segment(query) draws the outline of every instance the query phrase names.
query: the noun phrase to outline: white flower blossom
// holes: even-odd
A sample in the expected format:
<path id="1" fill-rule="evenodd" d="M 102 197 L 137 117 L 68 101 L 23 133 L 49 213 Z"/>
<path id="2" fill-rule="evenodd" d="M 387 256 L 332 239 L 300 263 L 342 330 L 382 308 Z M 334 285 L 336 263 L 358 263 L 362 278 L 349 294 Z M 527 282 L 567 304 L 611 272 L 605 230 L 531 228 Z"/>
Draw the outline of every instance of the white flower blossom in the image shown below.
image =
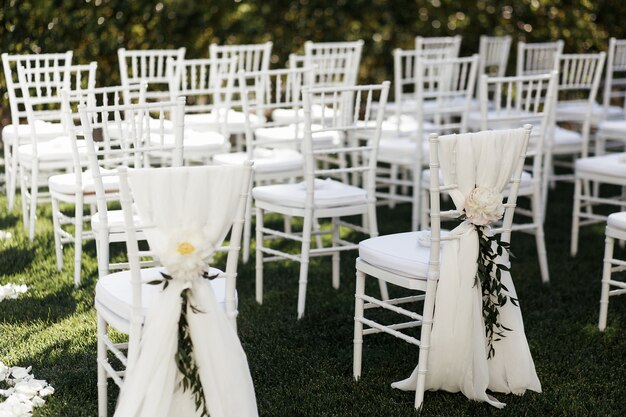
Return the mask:
<path id="1" fill-rule="evenodd" d="M 206 266 L 209 256 L 213 253 L 213 249 L 211 245 L 199 230 L 189 230 L 178 232 L 172 235 L 168 242 L 165 252 L 160 254 L 160 260 L 172 277 L 189 281 L 196 279 L 202 272 Z"/>
<path id="2" fill-rule="evenodd" d="M 504 211 L 503 199 L 502 194 L 492 189 L 484 187 L 475 187 L 466 198 L 464 205 L 467 220 L 475 225 L 480 226 L 488 225 L 494 223 L 502 218 Z"/>
<path id="3" fill-rule="evenodd" d="M 34 408 L 39 407 L 45 404 L 44 397 L 54 393 L 54 389 L 44 380 L 35 379 L 31 372 L 31 367 L 8 367 L 0 361 L 0 391 L 0 398 L 4 398 L 4 401 L 0 401 L 0 417 L 31 417 Z"/>
<path id="4" fill-rule="evenodd" d="M 0 302 L 6 299 L 17 299 L 18 295 L 27 292 L 27 285 L 19 285 L 11 283 L 5 285 L 0 285 Z"/>

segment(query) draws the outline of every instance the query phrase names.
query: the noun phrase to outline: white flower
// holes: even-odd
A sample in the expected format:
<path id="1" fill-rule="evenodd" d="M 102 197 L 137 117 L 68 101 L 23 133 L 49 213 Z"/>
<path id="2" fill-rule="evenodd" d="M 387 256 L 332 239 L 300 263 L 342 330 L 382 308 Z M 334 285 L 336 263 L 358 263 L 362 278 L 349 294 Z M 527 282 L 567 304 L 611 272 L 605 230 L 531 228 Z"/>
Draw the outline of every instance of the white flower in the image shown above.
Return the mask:
<path id="1" fill-rule="evenodd" d="M 175 278 L 191 281 L 197 278 L 205 268 L 209 257 L 213 252 L 213 248 L 203 235 L 200 230 L 188 230 L 174 233 L 169 240 L 165 252 L 159 255 L 162 263 L 167 269 L 170 275 Z"/>
<path id="2" fill-rule="evenodd" d="M 27 285 L 18 285 L 11 283 L 4 285 L 0 285 L 0 302 L 6 299 L 17 299 L 18 295 L 27 291 Z"/>
<path id="3" fill-rule="evenodd" d="M 0 362 L 0 382 L 4 381 L 9 375 L 9 369 L 1 360 Z"/>
<path id="4" fill-rule="evenodd" d="M 11 370 L 12 377 L 17 380 L 27 379 L 30 377 L 30 373 L 31 367 L 26 368 L 22 367 L 12 367 Z"/>
<path id="5" fill-rule="evenodd" d="M 468 221 L 478 226 L 482 226 L 491 224 L 501 219 L 504 213 L 504 206 L 502 203 L 503 198 L 501 193 L 489 188 L 481 187 L 475 187 L 467 197 L 464 204 L 465 213 Z"/>
<path id="6" fill-rule="evenodd" d="M 40 390 L 39 392 L 39 396 L 44 397 L 45 397 L 54 393 L 55 390 L 54 389 L 51 385 L 47 385 L 47 386 Z"/>

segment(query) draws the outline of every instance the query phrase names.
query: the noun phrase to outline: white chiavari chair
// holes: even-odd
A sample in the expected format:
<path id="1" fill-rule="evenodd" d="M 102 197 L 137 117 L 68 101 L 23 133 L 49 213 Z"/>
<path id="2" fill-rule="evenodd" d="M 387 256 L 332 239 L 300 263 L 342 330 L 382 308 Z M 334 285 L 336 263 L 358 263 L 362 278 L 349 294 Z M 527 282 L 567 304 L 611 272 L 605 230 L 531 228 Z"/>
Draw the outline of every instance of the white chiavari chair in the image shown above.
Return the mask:
<path id="1" fill-rule="evenodd" d="M 478 55 L 464 58 L 424 59 L 420 51 L 404 51 L 398 50 L 394 53 L 396 58 L 396 65 L 401 67 L 414 66 L 413 80 L 415 100 L 412 107 L 415 111 L 396 113 L 395 118 L 385 120 L 382 129 L 383 135 L 379 148 L 378 161 L 389 165 L 389 171 L 382 169 L 377 170 L 377 198 L 382 201 L 397 202 L 409 202 L 412 206 L 412 229 L 417 230 L 420 221 L 421 197 L 420 188 L 422 167 L 428 161 L 424 158 L 428 153 L 424 149 L 428 146 L 425 140 L 428 133 L 466 132 L 467 126 L 467 116 L 469 112 L 475 83 L 478 60 Z M 407 195 L 398 192 L 400 186 L 411 190 Z M 399 175 L 400 169 L 407 172 L 403 179 Z"/>
<path id="2" fill-rule="evenodd" d="M 178 61 L 170 61 L 168 65 L 168 72 L 170 76 L 170 92 L 172 100 L 178 97 L 185 97 L 186 101 L 184 121 L 186 131 L 184 141 L 184 155 L 185 161 L 208 163 L 215 154 L 226 152 L 230 151 L 230 122 L 232 98 L 238 61 L 236 56 L 227 58 L 210 59 L 185 59 Z"/>
<path id="3" fill-rule="evenodd" d="M 600 331 L 604 331 L 607 325 L 607 321 L 609 298 L 614 296 L 626 294 L 626 282 L 612 274 L 616 272 L 622 272 L 626 270 L 626 262 L 622 259 L 617 259 L 614 254 L 614 248 L 615 240 L 622 242 L 626 240 L 626 212 L 617 212 L 609 215 L 607 219 L 606 231 L 605 248 L 603 262 L 603 268 L 601 286 L 601 293 L 599 319 L 598 326 Z"/>
<path id="4" fill-rule="evenodd" d="M 19 184 L 17 180 L 19 173 L 17 160 L 15 153 L 18 147 L 29 142 L 31 138 L 31 130 L 27 123 L 27 117 L 18 77 L 17 68 L 21 66 L 28 69 L 33 68 L 64 67 L 71 65 L 73 51 L 68 51 L 64 53 L 56 53 L 13 55 L 2 53 L 2 61 L 9 104 L 11 112 L 11 123 L 2 128 L 2 141 L 4 145 L 4 155 L 5 179 L 8 207 L 11 211 L 14 206 L 16 189 Z M 41 141 L 62 135 L 64 131 L 62 124 L 58 122 L 50 122 L 41 120 L 37 122 L 38 137 Z"/>
<path id="5" fill-rule="evenodd" d="M 603 92 L 603 96 L 602 107 L 595 106 L 592 119 L 592 125 L 597 127 L 596 135 L 596 154 L 600 154 L 604 153 L 607 140 L 615 141 L 618 146 L 623 146 L 626 135 L 626 90 L 626 39 L 619 39 L 611 38 L 609 42 L 609 46 Z"/>
<path id="6" fill-rule="evenodd" d="M 81 122 L 82 135 L 85 140 L 88 164 L 95 192 L 97 212 L 91 216 L 91 228 L 96 244 L 99 277 L 107 275 L 110 270 L 128 268 L 128 263 L 110 256 L 110 247 L 111 243 L 124 242 L 126 237 L 122 212 L 113 206 L 120 199 L 115 179 L 110 178 L 110 171 L 122 166 L 133 168 L 141 168 L 155 166 L 181 166 L 183 157 L 184 109 L 184 97 L 173 101 L 166 101 L 113 104 L 91 103 L 81 104 L 78 109 Z M 168 122 L 174 125 L 171 132 L 165 128 Z M 153 264 L 149 259 L 147 265 Z"/>
<path id="7" fill-rule="evenodd" d="M 447 57 L 450 58 L 458 57 L 462 40 L 462 35 L 454 35 L 456 36 L 442 37 L 428 37 L 416 36 L 415 41 L 415 49 L 419 51 L 429 52 L 434 51 L 445 51 Z"/>
<path id="8" fill-rule="evenodd" d="M 186 48 L 170 49 L 160 49 L 128 50 L 121 47 L 118 51 L 118 57 L 121 85 L 127 88 L 133 85 L 138 85 L 143 83 L 147 83 L 148 87 L 146 94 L 146 100 L 150 101 L 157 100 L 168 100 L 172 97 L 169 92 L 169 76 L 167 70 L 168 61 L 172 60 L 176 62 L 184 60 Z"/>
<path id="9" fill-rule="evenodd" d="M 277 184 L 255 187 L 252 192 L 256 209 L 256 299 L 261 304 L 263 300 L 263 266 L 266 262 L 286 259 L 299 262 L 300 266 L 297 317 L 301 318 L 304 314 L 310 257 L 332 255 L 332 281 L 334 289 L 339 287 L 339 264 L 341 251 L 357 249 L 357 245 L 344 239 L 340 234 L 340 225 L 374 236 L 378 235 L 375 202 L 375 180 L 376 158 L 384 107 L 390 83 L 385 82 L 381 85 L 333 87 L 304 87 L 304 100 L 305 128 L 302 149 L 304 157 L 304 173 L 305 181 L 301 183 Z M 304 224 L 301 233 L 290 233 L 274 229 L 264 222 L 264 217 L 267 212 L 303 218 Z M 333 132 L 340 131 L 344 136 L 362 135 L 367 132 L 366 140 L 357 144 L 349 139 L 344 143 L 353 144 L 343 147 L 332 146 L 328 147 L 314 146 L 313 135 L 319 132 Z M 317 161 L 329 155 L 346 154 L 359 152 L 359 158 L 354 158 L 355 164 L 348 167 L 321 164 Z M 278 237 L 300 243 L 301 249 L 299 254 L 288 253 L 271 246 L 271 239 Z M 322 118 L 319 127 L 314 127 L 311 118 L 311 108 L 314 101 L 329 109 L 328 117 Z M 311 248 L 312 237 L 319 234 L 330 234 L 332 241 L 331 246 Z M 341 178 L 345 173 L 358 174 L 363 181 L 361 188 L 332 178 Z M 361 215 L 367 222 L 361 226 L 354 225 L 341 220 L 343 216 Z M 317 219 L 331 219 L 331 230 L 314 230 Z M 372 101 L 376 97 L 383 107 L 372 109 Z M 386 299 L 386 287 L 382 286 L 383 296 Z"/>
<path id="10" fill-rule="evenodd" d="M 37 121 L 63 123 L 61 89 L 67 89 L 70 99 L 75 100 L 80 95 L 81 91 L 95 87 L 97 65 L 95 62 L 86 65 L 75 65 L 58 67 L 28 68 L 18 66 L 18 76 L 28 123 L 30 130 L 30 142 L 17 147 L 15 154 L 19 168 L 23 221 L 31 242 L 35 236 L 37 204 L 48 201 L 49 195 L 47 187 L 49 177 L 55 173 L 73 171 L 72 143 L 66 133 L 70 126 L 64 125 L 62 134 L 51 139 L 45 132 L 44 140 L 40 140 L 39 128 L 46 132 L 46 125 Z M 84 155 L 84 145 L 81 151 Z"/>
<path id="11" fill-rule="evenodd" d="M 558 60 L 563 51 L 564 43 L 561 39 L 557 41 L 549 42 L 527 43 L 522 41 L 518 42 L 517 49 L 517 58 L 516 75 L 520 76 L 525 75 L 532 75 L 549 73 L 554 70 L 558 71 Z"/>
<path id="12" fill-rule="evenodd" d="M 423 404 L 427 373 L 437 371 L 428 367 L 434 311 L 439 307 L 435 303 L 439 289 L 438 282 L 441 271 L 457 265 L 442 265 L 441 252 L 445 245 L 459 242 L 465 233 L 441 233 L 441 218 L 453 219 L 460 216 L 462 207 L 448 211 L 440 211 L 440 196 L 452 190 L 458 192 L 463 181 L 450 166 L 445 172 L 452 172 L 447 177 L 441 174 L 440 161 L 456 165 L 463 156 L 454 154 L 462 142 L 479 149 L 489 146 L 492 153 L 487 156 L 469 155 L 465 170 L 479 171 L 478 160 L 509 174 L 509 192 L 504 205 L 505 209 L 502 227 L 492 230 L 496 234 L 501 234 L 501 241 L 510 242 L 512 221 L 531 127 L 526 125 L 523 129 L 457 134 L 439 137 L 434 133 L 430 135 L 429 158 L 430 169 L 429 182 L 431 231 L 415 231 L 375 237 L 362 241 L 359 245 L 359 256 L 356 261 L 356 276 L 353 372 L 356 381 L 362 378 L 363 336 L 380 333 L 386 333 L 419 347 L 419 357 L 416 382 L 411 389 L 415 389 L 415 408 L 419 409 Z M 411 291 L 413 295 L 383 300 L 366 293 L 366 280 L 368 276 Z M 403 321 L 396 320 L 390 325 L 388 317 L 384 322 L 375 314 L 382 309 L 402 315 Z M 502 166 L 500 160 L 508 151 L 509 166 Z M 421 326 L 419 340 L 409 329 Z M 507 145 L 497 146 L 504 141 Z M 520 150 L 514 153 L 511 149 Z"/>

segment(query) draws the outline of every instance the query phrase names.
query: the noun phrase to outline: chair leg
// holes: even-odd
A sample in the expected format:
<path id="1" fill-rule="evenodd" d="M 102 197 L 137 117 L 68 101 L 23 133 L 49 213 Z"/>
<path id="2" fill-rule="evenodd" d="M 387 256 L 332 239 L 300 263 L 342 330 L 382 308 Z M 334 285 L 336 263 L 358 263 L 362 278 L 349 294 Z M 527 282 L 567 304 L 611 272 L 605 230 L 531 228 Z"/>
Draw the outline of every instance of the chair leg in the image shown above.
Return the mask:
<path id="1" fill-rule="evenodd" d="M 58 271 L 62 271 L 63 267 L 63 247 L 61 239 L 61 231 L 62 231 L 59 217 L 60 215 L 60 210 L 58 200 L 53 196 L 51 197 L 52 215 L 54 233 L 55 255 L 56 253 L 57 267 Z"/>
<path id="2" fill-rule="evenodd" d="M 575 181 L 574 198 L 572 218 L 571 244 L 570 251 L 571 256 L 574 257 L 576 256 L 578 248 L 579 228 L 579 217 L 581 202 L 580 200 L 581 196 L 581 192 L 582 180 L 576 178 Z"/>
<path id="3" fill-rule="evenodd" d="M 304 316 L 306 297 L 306 292 L 308 280 L 308 271 L 310 252 L 312 230 L 317 221 L 313 219 L 313 211 L 309 209 L 305 212 L 303 228 L 301 250 L 301 261 L 299 279 L 298 306 L 297 307 L 297 318 L 299 319 Z"/>
<path id="4" fill-rule="evenodd" d="M 606 327 L 609 299 L 609 294 L 612 264 L 614 245 L 614 240 L 612 237 L 606 236 L 605 243 L 604 263 L 603 268 L 601 288 L 600 310 L 599 317 L 599 322 L 598 326 L 600 331 L 604 331 Z"/>
<path id="5" fill-rule="evenodd" d="M 29 224 L 28 228 L 29 234 L 29 240 L 34 242 L 36 220 L 37 204 L 39 190 L 38 177 L 38 166 L 35 164 L 32 171 L 31 176 L 30 204 L 29 215 Z"/>
<path id="6" fill-rule="evenodd" d="M 334 289 L 339 289 L 340 285 L 340 253 L 337 249 L 332 255 L 332 285 Z M 332 246 L 335 248 L 339 246 L 339 242 L 340 234 L 339 236 L 340 229 L 336 218 L 332 218 Z"/>
<path id="7" fill-rule="evenodd" d="M 544 233 L 542 218 L 542 211 L 540 199 L 540 190 L 536 190 L 531 201 L 532 208 L 533 222 L 537 228 L 535 234 L 538 258 L 542 280 L 543 283 L 549 283 L 549 274 L 547 256 Z"/>
<path id="8" fill-rule="evenodd" d="M 78 288 L 81 283 L 82 261 L 83 230 L 83 201 L 82 196 L 77 199 L 75 207 L 75 215 L 74 224 L 75 228 L 74 241 L 74 247 L 75 251 L 74 258 L 74 285 Z"/>
<path id="9" fill-rule="evenodd" d="M 398 174 L 399 176 L 398 170 L 399 166 L 396 164 L 390 164 L 390 172 L 389 177 L 390 181 L 389 190 L 389 208 L 395 208 L 397 195 L 397 186 L 396 182 L 398 181 Z"/>
<path id="10" fill-rule="evenodd" d="M 257 207 L 256 210 L 256 248 L 255 271 L 256 299 L 257 303 L 262 304 L 263 300 L 263 254 L 262 250 L 264 245 L 262 228 L 264 227 L 264 222 L 263 218 L 264 214 L 263 210 Z"/>
<path id="11" fill-rule="evenodd" d="M 251 231 L 252 204 L 252 198 L 249 196 L 246 206 L 244 227 L 243 232 L 243 244 L 242 259 L 243 263 L 247 263 L 249 259 L 250 253 Z"/>
<path id="12" fill-rule="evenodd" d="M 104 229 L 96 234 L 97 248 L 97 253 L 98 269 L 99 277 L 103 277 L 109 273 L 109 241 L 108 230 Z"/>
<path id="13" fill-rule="evenodd" d="M 98 315 L 97 330 L 98 335 L 97 340 L 97 378 L 98 400 L 98 417 L 107 417 L 107 410 L 108 394 L 107 396 L 108 383 L 106 371 L 103 365 L 107 360 L 107 349 L 105 344 L 103 338 L 107 333 L 107 325 L 104 319 Z"/>
<path id="14" fill-rule="evenodd" d="M 362 296 L 364 295 L 365 283 L 365 274 L 357 269 L 356 274 L 355 306 L 354 324 L 353 355 L 353 375 L 355 380 L 359 380 L 361 376 L 362 357 L 363 337 L 363 325 L 360 320 L 364 318 L 364 302 Z"/>
<path id="15" fill-rule="evenodd" d="M 4 140 L 4 152 L 5 174 L 5 182 L 7 199 L 7 203 L 8 211 L 12 211 L 14 202 L 13 201 L 14 193 L 11 189 L 11 184 L 13 184 L 13 173 L 11 172 L 13 163 L 13 155 L 11 151 L 11 146 Z"/>
<path id="16" fill-rule="evenodd" d="M 28 230 L 29 208 L 29 191 L 27 185 L 28 178 L 27 177 L 27 169 L 22 165 L 20 165 L 20 186 L 21 190 L 22 212 L 22 218 L 24 230 L 26 231 Z"/>

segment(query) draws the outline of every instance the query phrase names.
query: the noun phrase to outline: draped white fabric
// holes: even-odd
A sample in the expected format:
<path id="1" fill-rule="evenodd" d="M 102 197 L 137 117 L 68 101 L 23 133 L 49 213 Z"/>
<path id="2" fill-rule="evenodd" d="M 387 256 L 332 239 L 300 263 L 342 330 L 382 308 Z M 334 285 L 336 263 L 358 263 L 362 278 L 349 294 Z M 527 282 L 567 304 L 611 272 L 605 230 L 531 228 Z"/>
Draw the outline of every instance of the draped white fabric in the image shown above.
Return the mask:
<path id="1" fill-rule="evenodd" d="M 442 254 L 440 275 L 436 297 L 426 383 L 426 389 L 454 392 L 460 391 L 470 399 L 487 402 L 499 408 L 505 405 L 486 393 L 487 389 L 496 392 L 522 394 L 528 389 L 541 393 L 541 388 L 527 342 L 520 309 L 509 302 L 500 308 L 499 322 L 510 329 L 501 340 L 494 342 L 495 356 L 487 360 L 487 342 L 482 314 L 482 298 L 480 286 L 475 284 L 479 246 L 477 233 L 473 225 L 466 221 L 450 232 L 458 238 L 446 242 Z M 473 134 L 440 136 L 440 159 L 444 185 L 457 184 L 450 194 L 458 210 L 463 210 L 466 196 L 476 187 L 485 187 L 501 191 L 507 186 L 520 153 L 522 142 L 518 137 L 524 133 L 521 129 L 507 133 L 494 131 Z M 392 387 L 404 390 L 416 390 L 417 368 L 408 379 L 394 383 Z M 510 296 L 517 298 L 510 272 L 502 271 L 501 282 L 508 288 Z M 509 265 L 508 254 L 494 260 L 498 263 Z"/>
<path id="2" fill-rule="evenodd" d="M 190 241 L 205 256 L 209 255 L 221 244 L 234 218 L 244 179 L 243 166 L 180 168 L 156 170 L 138 170 L 128 172 L 129 180 L 139 214 L 144 224 L 156 226 L 145 230 L 150 245 L 173 277 L 167 288 L 158 295 L 146 317 L 137 359 L 128 370 L 120 395 L 115 417 L 148 417 L 201 416 L 189 391 L 184 393 L 179 383 L 182 378 L 174 361 L 178 346 L 178 326 L 181 310 L 181 292 L 189 288 L 189 305 L 197 308 L 200 312 L 194 314 L 188 306 L 187 317 L 195 358 L 204 392 L 208 411 L 212 417 L 245 417 L 258 415 L 254 390 L 245 354 L 235 331 L 215 299 L 211 286 L 202 278 L 196 275 L 191 279 L 177 272 L 179 259 L 171 253 L 181 241 Z"/>

